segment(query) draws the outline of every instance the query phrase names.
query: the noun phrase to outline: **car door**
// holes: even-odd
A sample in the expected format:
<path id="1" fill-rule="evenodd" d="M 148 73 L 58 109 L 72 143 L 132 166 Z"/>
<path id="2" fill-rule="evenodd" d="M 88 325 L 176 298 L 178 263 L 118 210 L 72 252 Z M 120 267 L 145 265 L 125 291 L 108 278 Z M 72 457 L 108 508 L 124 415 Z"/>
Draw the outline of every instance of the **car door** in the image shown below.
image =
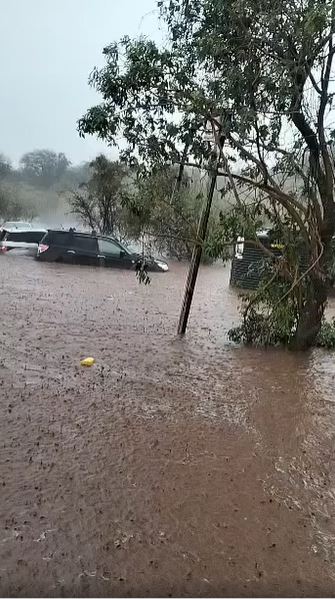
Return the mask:
<path id="1" fill-rule="evenodd" d="M 96 266 L 98 263 L 98 251 L 97 240 L 95 236 L 74 234 L 70 244 L 70 246 L 67 250 L 67 255 L 70 261 L 76 264 L 85 265 Z"/>
<path id="2" fill-rule="evenodd" d="M 47 234 L 43 239 L 42 242 L 45 247 L 40 255 L 42 255 L 44 260 L 68 263 L 73 263 L 74 248 L 72 247 L 73 237 L 69 231 L 61 231 L 49 230 Z"/>
<path id="3" fill-rule="evenodd" d="M 120 268 L 132 268 L 134 265 L 130 255 L 128 255 L 115 241 L 104 238 L 100 238 L 98 241 L 99 256 L 99 260 L 104 262 L 105 266 L 109 267 Z"/>

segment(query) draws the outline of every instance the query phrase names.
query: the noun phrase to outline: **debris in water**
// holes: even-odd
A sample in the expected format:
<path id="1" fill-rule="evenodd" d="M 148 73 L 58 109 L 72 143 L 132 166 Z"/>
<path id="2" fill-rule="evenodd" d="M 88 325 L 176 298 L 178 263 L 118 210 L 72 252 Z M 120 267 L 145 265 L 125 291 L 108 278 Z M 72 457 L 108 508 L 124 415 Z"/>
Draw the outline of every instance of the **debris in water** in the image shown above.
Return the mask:
<path id="1" fill-rule="evenodd" d="M 80 362 L 81 366 L 88 367 L 90 367 L 95 364 L 95 358 L 91 357 L 89 357 L 82 359 Z"/>
<path id="2" fill-rule="evenodd" d="M 58 529 L 47 529 L 46 531 L 42 532 L 39 538 L 35 539 L 34 538 L 34 542 L 40 542 L 46 539 L 47 533 L 55 532 Z"/>

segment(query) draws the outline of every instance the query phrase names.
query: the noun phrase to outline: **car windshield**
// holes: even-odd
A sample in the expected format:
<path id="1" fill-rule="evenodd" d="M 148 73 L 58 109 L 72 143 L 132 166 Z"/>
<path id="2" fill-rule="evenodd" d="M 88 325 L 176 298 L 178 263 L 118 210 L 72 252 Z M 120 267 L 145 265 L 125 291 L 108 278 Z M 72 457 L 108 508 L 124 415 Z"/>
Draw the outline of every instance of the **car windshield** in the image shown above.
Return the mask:
<path id="1" fill-rule="evenodd" d="M 131 254 L 137 254 L 141 253 L 141 250 L 140 245 L 135 245 L 137 244 L 131 245 L 118 242 L 120 246 L 126 253 Z"/>

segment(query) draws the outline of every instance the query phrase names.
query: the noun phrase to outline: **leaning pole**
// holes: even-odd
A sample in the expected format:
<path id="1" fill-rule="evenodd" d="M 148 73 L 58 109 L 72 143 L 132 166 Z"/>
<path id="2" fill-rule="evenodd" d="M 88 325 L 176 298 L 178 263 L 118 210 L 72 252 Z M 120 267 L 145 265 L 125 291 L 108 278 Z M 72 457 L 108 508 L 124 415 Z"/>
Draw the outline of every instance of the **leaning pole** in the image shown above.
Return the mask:
<path id="1" fill-rule="evenodd" d="M 196 242 L 192 252 L 191 260 L 184 293 L 183 301 L 178 326 L 178 334 L 181 335 L 185 334 L 186 330 L 191 306 L 195 287 L 204 243 L 207 231 L 208 222 L 212 204 L 213 197 L 216 185 L 217 175 L 217 161 L 214 160 L 210 172 L 207 198 L 202 210 L 198 226 Z"/>

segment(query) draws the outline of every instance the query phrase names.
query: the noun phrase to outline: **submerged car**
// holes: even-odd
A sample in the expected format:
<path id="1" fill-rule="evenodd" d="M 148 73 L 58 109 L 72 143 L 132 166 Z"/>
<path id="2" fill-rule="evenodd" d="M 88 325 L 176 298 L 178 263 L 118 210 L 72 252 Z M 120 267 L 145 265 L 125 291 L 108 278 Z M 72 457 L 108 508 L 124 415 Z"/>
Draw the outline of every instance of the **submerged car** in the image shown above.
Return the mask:
<path id="1" fill-rule="evenodd" d="M 0 231 L 0 252 L 5 253 L 9 251 L 15 250 L 32 255 L 36 255 L 38 245 L 46 233 L 46 229 L 41 228 L 35 229 L 28 225 L 28 228 L 13 227 L 15 228 L 3 227 Z"/>
<path id="2" fill-rule="evenodd" d="M 144 257 L 140 254 L 131 250 L 113 238 L 92 233 L 83 233 L 70 229 L 69 231 L 59 230 L 48 230 L 38 246 L 36 259 L 41 261 L 56 262 L 96 266 L 102 266 L 137 270 L 144 265 L 146 270 L 150 271 L 163 272 L 168 271 L 168 265 L 163 261 L 149 257 Z"/>

